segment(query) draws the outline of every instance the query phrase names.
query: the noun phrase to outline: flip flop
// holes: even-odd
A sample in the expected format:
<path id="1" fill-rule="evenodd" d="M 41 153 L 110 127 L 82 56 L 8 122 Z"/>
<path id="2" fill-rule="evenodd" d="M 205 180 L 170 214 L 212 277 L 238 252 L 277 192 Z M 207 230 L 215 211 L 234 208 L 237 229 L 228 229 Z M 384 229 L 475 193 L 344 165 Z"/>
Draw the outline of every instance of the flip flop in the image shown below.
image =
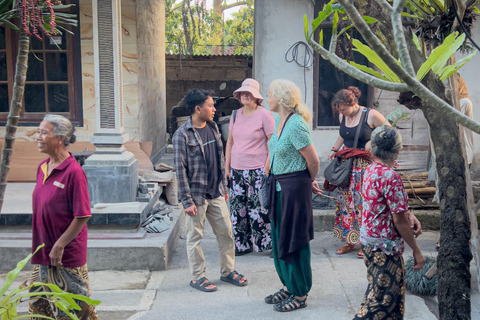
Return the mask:
<path id="1" fill-rule="evenodd" d="M 364 255 L 362 249 L 359 249 L 361 250 L 357 253 L 357 257 L 361 259 L 365 258 L 364 257 Z"/>
<path id="2" fill-rule="evenodd" d="M 345 245 L 340 248 L 336 251 L 336 254 L 341 255 L 341 254 L 345 254 L 355 250 L 355 246 L 352 246 L 348 244 L 346 245 Z"/>
<path id="3" fill-rule="evenodd" d="M 212 285 L 214 285 L 205 277 L 203 277 L 199 279 L 194 283 L 192 281 L 190 282 L 190 286 L 198 290 L 205 292 L 212 292 L 217 291 L 217 287 L 209 289 L 207 289 L 207 286 Z"/>
<path id="4" fill-rule="evenodd" d="M 225 277 L 221 276 L 220 279 L 221 280 L 227 282 L 228 282 L 237 286 L 245 286 L 248 284 L 248 280 L 246 280 L 242 283 L 239 281 L 245 276 L 243 275 L 238 273 L 237 271 L 233 270 L 229 275 Z M 239 275 L 235 278 L 234 279 L 234 275 Z"/>

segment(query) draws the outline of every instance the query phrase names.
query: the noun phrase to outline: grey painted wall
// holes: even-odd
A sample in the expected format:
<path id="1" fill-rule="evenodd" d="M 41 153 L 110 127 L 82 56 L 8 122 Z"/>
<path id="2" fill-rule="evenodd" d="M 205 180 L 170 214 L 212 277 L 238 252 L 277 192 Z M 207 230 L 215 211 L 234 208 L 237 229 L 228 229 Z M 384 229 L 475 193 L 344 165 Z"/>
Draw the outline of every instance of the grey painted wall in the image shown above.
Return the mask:
<path id="1" fill-rule="evenodd" d="M 268 91 L 268 86 L 272 80 L 282 78 L 290 80 L 296 83 L 301 90 L 303 95 L 305 95 L 304 76 L 303 68 L 298 67 L 295 63 L 288 63 L 285 59 L 285 55 L 289 48 L 297 41 L 305 41 L 303 18 L 306 13 L 311 21 L 314 9 L 312 0 L 299 0 L 295 1 L 287 0 L 277 0 L 273 1 L 265 0 L 257 0 L 255 3 L 255 38 L 253 76 L 260 84 L 261 94 L 266 98 Z M 307 99 L 305 104 L 311 108 L 312 104 L 312 97 L 313 75 L 312 69 L 306 71 L 306 75 Z M 299 60 L 303 62 L 303 47 L 300 51 Z M 268 109 L 268 105 L 265 100 L 264 104 Z"/>

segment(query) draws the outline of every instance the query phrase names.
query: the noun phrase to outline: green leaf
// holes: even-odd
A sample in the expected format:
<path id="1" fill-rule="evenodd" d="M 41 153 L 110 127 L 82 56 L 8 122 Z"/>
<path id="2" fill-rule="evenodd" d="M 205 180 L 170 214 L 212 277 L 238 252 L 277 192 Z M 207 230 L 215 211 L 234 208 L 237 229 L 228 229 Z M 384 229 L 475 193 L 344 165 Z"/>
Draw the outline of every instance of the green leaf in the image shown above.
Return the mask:
<path id="1" fill-rule="evenodd" d="M 306 14 L 304 16 L 304 30 L 305 36 L 307 39 L 310 38 L 309 35 L 309 27 L 308 18 Z"/>
<path id="2" fill-rule="evenodd" d="M 412 30 L 412 38 L 415 45 L 417 49 L 421 52 L 422 52 L 422 49 L 418 38 L 416 34 Z"/>
<path id="3" fill-rule="evenodd" d="M 480 14 L 480 10 L 475 6 L 473 7 L 472 8 L 472 9 L 475 13 Z"/>
<path id="4" fill-rule="evenodd" d="M 394 127 L 398 121 L 402 120 L 406 120 L 410 114 L 411 113 L 405 112 L 400 108 L 397 108 L 397 109 L 388 114 L 385 118 L 386 119 L 384 125 L 385 125 L 387 121 Z"/>
<path id="5" fill-rule="evenodd" d="M 323 41 L 324 43 L 323 39 L 324 39 L 323 29 L 321 29 L 319 35 L 319 45 L 323 47 L 324 46 Z"/>
<path id="6" fill-rule="evenodd" d="M 417 72 L 417 79 L 421 82 L 426 75 L 431 69 L 438 76 L 441 72 L 443 68 L 448 60 L 457 50 L 462 44 L 465 37 L 465 33 L 458 37 L 457 38 L 458 32 L 455 32 L 446 37 L 443 43 L 433 50 L 430 55 L 427 59 L 422 65 Z"/>
<path id="7" fill-rule="evenodd" d="M 352 61 L 348 62 L 353 66 L 360 70 L 365 72 L 380 79 L 386 80 L 384 76 L 379 72 L 371 68 L 364 65 L 362 65 Z"/>
<path id="8" fill-rule="evenodd" d="M 438 57 L 438 58 L 433 65 L 432 68 L 435 74 L 439 74 L 450 58 L 461 46 L 464 42 L 466 36 L 467 35 L 463 34 L 456 38 L 450 46 L 446 47 L 444 53 Z M 454 37 L 459 34 L 455 33 Z M 437 46 L 437 48 L 435 50 L 439 48 Z"/>
<path id="9" fill-rule="evenodd" d="M 345 15 L 345 9 L 340 5 L 342 4 L 337 3 L 333 3 L 332 5 L 332 9 L 339 12 L 340 14 Z M 332 0 L 331 3 L 333 2 Z"/>
<path id="10" fill-rule="evenodd" d="M 378 22 L 378 20 L 374 18 L 366 16 L 362 16 L 363 20 L 368 24 L 370 24 Z M 352 24 L 350 24 L 350 25 L 341 30 L 338 35 L 340 35 L 339 36 L 345 32 L 349 29 L 355 26 Z M 348 18 L 347 19 L 348 21 Z"/>
<path id="11" fill-rule="evenodd" d="M 441 81 L 445 81 L 447 79 L 457 71 L 455 65 L 447 65 L 438 75 Z"/>
<path id="12" fill-rule="evenodd" d="M 19 29 L 16 25 L 12 23 L 8 20 L 1 20 L 0 22 L 4 23 L 4 24 L 9 26 L 11 28 L 16 31 L 20 30 Z"/>
<path id="13" fill-rule="evenodd" d="M 58 302 L 54 302 L 55 306 L 62 310 L 63 312 L 69 316 L 70 316 L 70 318 L 75 320 L 79 320 L 75 313 L 74 314 L 70 313 L 67 307 L 66 307 L 62 304 Z"/>
<path id="14" fill-rule="evenodd" d="M 373 50 L 369 47 L 363 44 L 357 39 L 352 39 L 352 43 L 355 47 L 355 51 L 359 52 L 366 57 L 369 61 L 371 63 L 381 70 L 384 74 L 385 78 L 389 81 L 397 83 L 403 83 L 398 77 Z"/>
<path id="15" fill-rule="evenodd" d="M 338 33 L 337 27 L 339 18 L 338 16 L 338 12 L 336 11 L 335 10 L 334 15 L 332 27 L 332 36 L 336 36 Z"/>
<path id="16" fill-rule="evenodd" d="M 0 297 L 4 295 L 13 282 L 18 276 L 24 267 L 30 260 L 35 253 L 39 250 L 45 246 L 45 244 L 41 244 L 43 245 L 38 246 L 34 253 L 30 254 L 24 259 L 17 263 L 17 267 L 13 270 L 11 271 L 7 274 L 3 288 L 0 291 Z"/>
<path id="17" fill-rule="evenodd" d="M 406 17 L 407 17 L 418 20 L 422 20 L 419 16 L 410 14 L 405 12 L 401 12 L 401 16 Z"/>
<path id="18" fill-rule="evenodd" d="M 445 81 L 447 79 L 460 69 L 477 54 L 477 50 L 472 53 L 466 57 L 460 60 L 453 65 L 448 66 L 443 69 L 439 77 L 441 81 Z M 452 68 L 448 67 L 453 67 L 453 70 Z"/>
<path id="19" fill-rule="evenodd" d="M 339 32 L 338 36 L 342 35 L 342 34 L 351 28 L 355 26 L 352 24 L 344 28 Z"/>
<path id="20" fill-rule="evenodd" d="M 366 16 L 364 16 L 362 17 L 364 21 L 368 24 L 372 24 L 378 22 L 378 20 L 372 17 Z"/>
<path id="21" fill-rule="evenodd" d="M 333 0 L 326 4 L 321 12 L 320 10 L 317 18 L 315 18 L 312 22 L 312 34 L 317 29 L 319 25 L 333 13 L 332 5 L 334 2 L 334 0 Z"/>

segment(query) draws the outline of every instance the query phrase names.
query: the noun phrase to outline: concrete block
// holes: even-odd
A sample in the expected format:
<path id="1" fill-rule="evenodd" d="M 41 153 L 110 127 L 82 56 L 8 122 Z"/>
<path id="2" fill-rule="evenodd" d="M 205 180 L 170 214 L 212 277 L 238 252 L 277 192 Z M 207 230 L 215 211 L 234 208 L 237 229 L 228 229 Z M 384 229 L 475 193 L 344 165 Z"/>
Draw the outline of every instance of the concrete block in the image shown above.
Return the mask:
<path id="1" fill-rule="evenodd" d="M 137 194 L 138 176 L 138 162 L 132 153 L 125 152 L 120 155 L 101 155 L 95 154 L 88 158 L 83 168 L 87 177 L 90 197 L 90 202 L 92 207 L 98 203 L 116 203 L 128 201 L 134 202 Z"/>

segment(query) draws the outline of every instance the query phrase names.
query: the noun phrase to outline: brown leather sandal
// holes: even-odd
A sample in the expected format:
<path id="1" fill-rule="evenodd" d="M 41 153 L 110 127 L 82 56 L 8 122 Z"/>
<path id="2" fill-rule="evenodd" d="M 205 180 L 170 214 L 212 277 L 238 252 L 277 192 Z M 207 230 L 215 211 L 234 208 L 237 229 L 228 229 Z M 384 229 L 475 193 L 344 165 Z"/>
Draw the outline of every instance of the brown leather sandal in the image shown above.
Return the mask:
<path id="1" fill-rule="evenodd" d="M 347 244 L 343 246 L 336 251 L 336 254 L 341 255 L 341 254 L 345 254 L 355 250 L 355 245 L 354 245 Z"/>

